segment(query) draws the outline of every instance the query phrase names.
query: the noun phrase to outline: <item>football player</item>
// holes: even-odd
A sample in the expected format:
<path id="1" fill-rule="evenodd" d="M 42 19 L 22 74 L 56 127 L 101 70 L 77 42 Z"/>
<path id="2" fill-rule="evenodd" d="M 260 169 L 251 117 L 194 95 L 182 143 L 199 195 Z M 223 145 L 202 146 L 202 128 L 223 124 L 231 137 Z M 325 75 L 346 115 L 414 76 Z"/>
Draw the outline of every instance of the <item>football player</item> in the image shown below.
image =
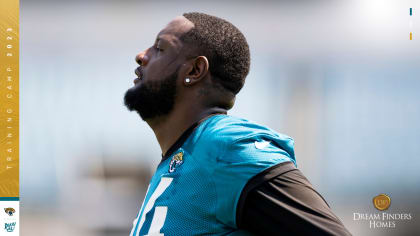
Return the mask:
<path id="1" fill-rule="evenodd" d="M 145 235 L 351 235 L 330 208 L 326 202 L 297 168 L 292 139 L 261 125 L 239 118 L 227 115 L 227 111 L 234 105 L 235 97 L 243 86 L 250 67 L 250 56 L 249 47 L 244 36 L 234 25 L 220 18 L 201 13 L 193 12 L 175 18 L 163 29 L 159 32 L 153 45 L 137 55 L 136 60 L 140 66 L 134 71 L 137 77 L 134 81 L 134 86 L 127 91 L 124 98 L 125 104 L 130 111 L 136 111 L 154 132 L 162 151 L 161 161 L 152 178 L 143 203 L 133 223 L 130 236 Z"/>

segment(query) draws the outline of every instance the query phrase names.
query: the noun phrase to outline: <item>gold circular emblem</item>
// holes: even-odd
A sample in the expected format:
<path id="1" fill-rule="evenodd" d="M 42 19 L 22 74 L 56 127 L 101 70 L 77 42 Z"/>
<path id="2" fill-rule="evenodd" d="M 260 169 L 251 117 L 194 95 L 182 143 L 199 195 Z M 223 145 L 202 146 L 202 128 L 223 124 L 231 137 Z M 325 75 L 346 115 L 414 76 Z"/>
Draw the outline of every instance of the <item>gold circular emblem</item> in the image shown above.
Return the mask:
<path id="1" fill-rule="evenodd" d="M 373 203 L 376 209 L 381 210 L 379 211 L 383 211 L 387 209 L 388 209 L 391 203 L 391 199 L 388 195 L 384 194 L 379 194 L 379 195 L 374 197 L 373 199 Z"/>

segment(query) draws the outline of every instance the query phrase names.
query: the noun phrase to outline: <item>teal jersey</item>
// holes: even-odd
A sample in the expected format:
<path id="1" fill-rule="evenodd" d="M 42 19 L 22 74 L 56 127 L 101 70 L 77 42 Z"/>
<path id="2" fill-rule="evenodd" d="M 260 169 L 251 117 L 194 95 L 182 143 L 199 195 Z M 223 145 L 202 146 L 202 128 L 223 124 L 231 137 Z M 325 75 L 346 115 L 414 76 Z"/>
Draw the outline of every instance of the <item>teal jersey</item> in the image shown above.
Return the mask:
<path id="1" fill-rule="evenodd" d="M 145 235 L 248 235 L 245 231 L 238 230 L 236 222 L 236 214 L 238 202 L 244 187 L 251 178 L 263 171 L 280 163 L 291 161 L 296 165 L 293 146 L 293 140 L 289 137 L 278 133 L 268 128 L 243 119 L 225 115 L 213 115 L 202 122 L 194 129 L 181 146 L 159 164 L 155 173 L 151 180 L 144 201 L 134 222 L 130 236 Z"/>

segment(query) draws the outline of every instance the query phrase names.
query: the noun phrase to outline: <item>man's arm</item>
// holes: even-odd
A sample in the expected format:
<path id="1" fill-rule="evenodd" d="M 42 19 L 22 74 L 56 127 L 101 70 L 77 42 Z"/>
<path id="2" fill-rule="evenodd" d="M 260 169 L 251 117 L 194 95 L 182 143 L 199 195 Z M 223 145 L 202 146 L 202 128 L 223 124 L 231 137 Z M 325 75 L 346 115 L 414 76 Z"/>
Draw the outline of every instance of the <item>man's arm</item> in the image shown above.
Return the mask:
<path id="1" fill-rule="evenodd" d="M 242 192 L 238 205 L 237 212 L 237 224 L 240 229 L 244 229 L 252 232 L 258 235 L 351 235 L 338 218 L 331 210 L 326 202 L 319 193 L 314 190 L 312 186 L 299 170 L 294 167 L 293 163 L 289 162 L 285 162 L 266 170 L 252 178 L 247 184 Z"/>

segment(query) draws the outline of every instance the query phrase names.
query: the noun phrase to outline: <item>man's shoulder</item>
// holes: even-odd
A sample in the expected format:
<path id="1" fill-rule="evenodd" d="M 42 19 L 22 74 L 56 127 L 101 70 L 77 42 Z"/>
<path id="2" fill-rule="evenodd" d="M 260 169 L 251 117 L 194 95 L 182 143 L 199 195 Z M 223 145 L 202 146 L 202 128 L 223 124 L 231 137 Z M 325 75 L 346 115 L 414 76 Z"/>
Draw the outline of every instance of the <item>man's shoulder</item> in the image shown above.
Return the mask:
<path id="1" fill-rule="evenodd" d="M 228 115 L 217 115 L 207 119 L 202 125 L 200 135 L 204 137 L 212 140 L 217 139 L 229 140 L 230 142 L 234 142 L 238 140 L 255 136 L 263 136 L 276 138 L 281 139 L 291 139 L 289 136 L 279 133 L 269 128 L 268 127 L 246 119 Z"/>
<path id="2" fill-rule="evenodd" d="M 215 142 L 222 141 L 227 143 L 231 143 L 243 138 L 258 135 L 264 134 L 271 135 L 275 135 L 276 133 L 270 129 L 262 125 L 260 125 L 252 121 L 246 119 L 228 115 L 217 115 L 207 119 L 202 125 L 200 135 L 204 142 L 205 141 Z"/>
<path id="3" fill-rule="evenodd" d="M 210 150 L 214 153 L 221 153 L 230 150 L 236 150 L 250 144 L 258 149 L 260 147 L 259 144 L 263 145 L 264 143 L 269 142 L 293 156 L 293 139 L 286 135 L 277 132 L 265 126 L 246 119 L 228 115 L 217 115 L 209 118 L 203 122 L 197 130 L 196 145 L 202 146 L 205 149 Z"/>

